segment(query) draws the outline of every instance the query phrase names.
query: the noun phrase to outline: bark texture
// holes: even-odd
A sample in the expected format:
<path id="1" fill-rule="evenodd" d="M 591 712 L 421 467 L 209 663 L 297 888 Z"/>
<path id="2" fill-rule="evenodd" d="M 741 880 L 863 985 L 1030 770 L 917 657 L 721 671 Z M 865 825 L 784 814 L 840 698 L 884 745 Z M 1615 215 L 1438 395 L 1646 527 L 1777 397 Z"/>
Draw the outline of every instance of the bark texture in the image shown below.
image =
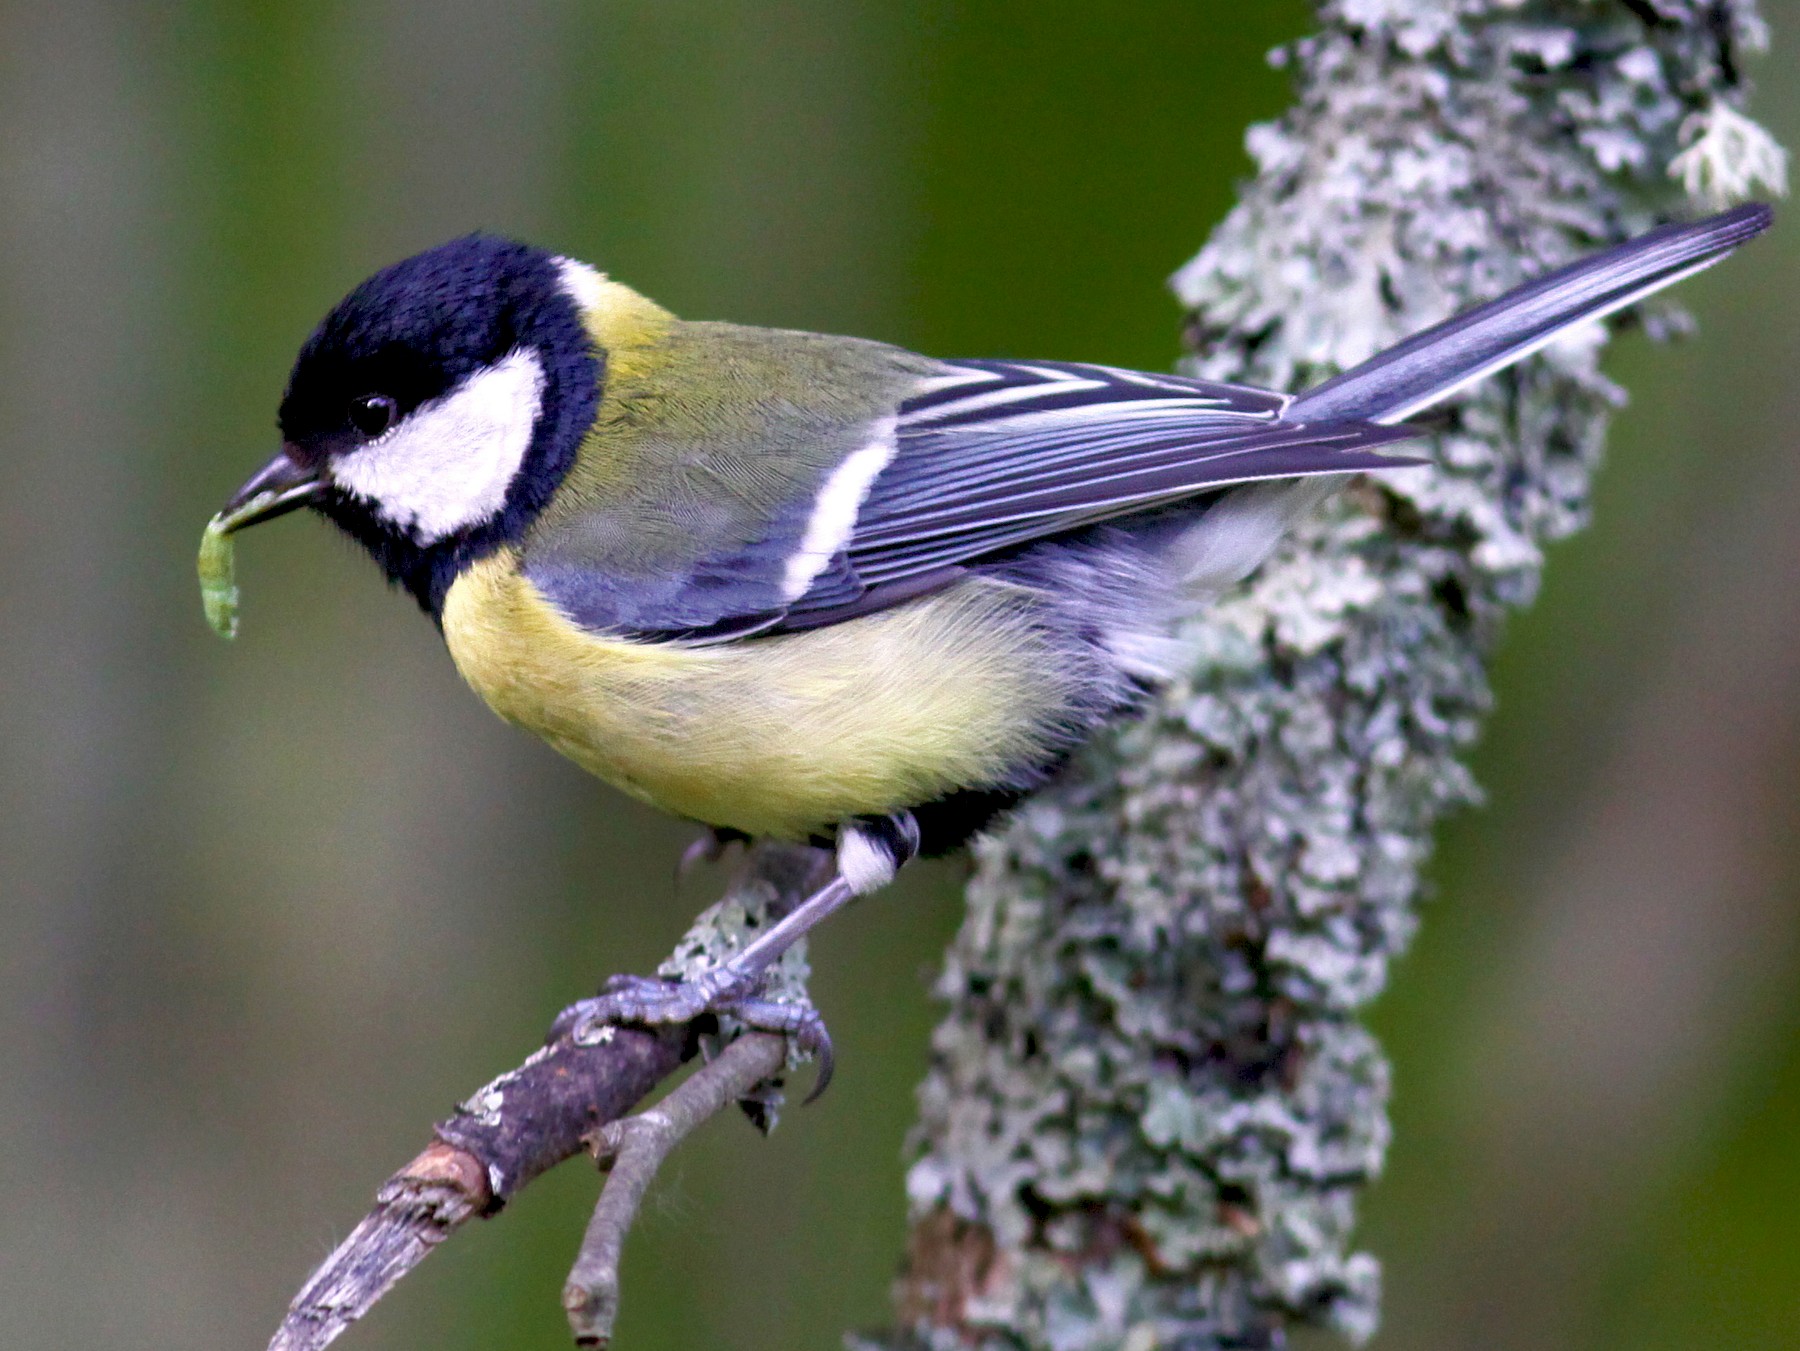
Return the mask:
<path id="1" fill-rule="evenodd" d="M 1462 761 L 1490 701 L 1483 666 L 1507 611 L 1533 597 L 1546 543 L 1581 527 L 1608 417 L 1624 397 L 1600 372 L 1598 329 L 1470 391 L 1429 446 L 1436 464 L 1344 492 L 1248 585 L 1192 626 L 1198 663 L 1148 718 L 1099 743 L 998 836 L 980 843 L 968 918 L 948 958 L 909 1182 L 912 1231 L 893 1332 L 851 1340 L 864 1348 L 1277 1348 L 1295 1324 L 1321 1324 L 1361 1341 L 1377 1326 L 1380 1266 L 1351 1245 L 1356 1198 L 1386 1152 L 1389 1064 L 1358 1016 L 1411 936 L 1434 822 L 1478 793 Z M 1510 285 L 1671 217 L 1782 186 L 1783 153 L 1743 112 L 1742 58 L 1767 44 L 1752 0 L 1327 0 L 1316 34 L 1277 54 L 1297 81 L 1293 109 L 1247 136 L 1258 171 L 1229 217 L 1173 284 L 1189 315 L 1189 371 L 1297 390 Z M 1678 313 L 1659 307 L 1642 316 L 1657 331 L 1678 326 Z"/>

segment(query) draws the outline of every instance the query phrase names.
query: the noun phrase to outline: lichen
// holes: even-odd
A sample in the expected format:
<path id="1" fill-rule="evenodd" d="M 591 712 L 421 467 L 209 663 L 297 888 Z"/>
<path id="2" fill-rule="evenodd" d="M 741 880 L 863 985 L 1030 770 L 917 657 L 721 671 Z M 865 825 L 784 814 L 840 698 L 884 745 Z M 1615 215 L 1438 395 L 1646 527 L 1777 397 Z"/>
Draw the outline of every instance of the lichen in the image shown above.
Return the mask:
<path id="1" fill-rule="evenodd" d="M 656 974 L 671 980 L 690 979 L 729 960 L 752 941 L 782 912 L 818 884 L 819 855 L 809 847 L 768 841 L 759 845 L 739 867 L 724 897 L 702 912 L 659 966 Z M 758 997 L 776 1003 L 807 1004 L 810 969 L 805 938 L 788 947 L 770 969 Z M 756 1127 L 766 1133 L 776 1127 L 785 1098 L 779 1087 L 770 1085 L 745 1107 Z M 735 1019 L 721 1017 L 717 1031 L 702 1038 L 701 1054 L 709 1060 L 744 1029 Z M 813 1056 L 795 1040 L 790 1041 L 788 1068 L 793 1071 Z"/>
<path id="2" fill-rule="evenodd" d="M 1197 663 L 1145 719 L 1104 739 L 977 851 L 968 914 L 937 987 L 948 1011 L 934 1038 L 908 1186 L 916 1242 L 898 1300 L 903 1327 L 857 1347 L 1276 1348 L 1293 1322 L 1322 1324 L 1360 1342 L 1377 1326 L 1380 1268 L 1351 1245 L 1357 1195 L 1386 1154 L 1389 1066 L 1358 1017 L 1411 937 L 1433 823 L 1478 793 L 1462 761 L 1490 704 L 1483 666 L 1507 610 L 1534 596 L 1546 543 L 1581 527 L 1608 417 L 1623 396 L 1598 370 L 1601 341 L 1584 335 L 1471 392 L 1428 448 L 1437 465 L 1353 488 L 1308 524 L 1255 579 L 1192 626 Z M 1337 0 L 1320 5 L 1321 31 L 1277 55 L 1296 75 L 1294 108 L 1246 137 L 1258 174 L 1213 238 L 1173 281 L 1197 337 L 1193 374 L 1301 389 L 1480 298 L 1652 225 L 1687 206 L 1778 184 L 1781 154 L 1742 112 L 1741 55 L 1767 40 L 1751 1 Z M 954 1233 L 956 1260 L 930 1256 Z"/>

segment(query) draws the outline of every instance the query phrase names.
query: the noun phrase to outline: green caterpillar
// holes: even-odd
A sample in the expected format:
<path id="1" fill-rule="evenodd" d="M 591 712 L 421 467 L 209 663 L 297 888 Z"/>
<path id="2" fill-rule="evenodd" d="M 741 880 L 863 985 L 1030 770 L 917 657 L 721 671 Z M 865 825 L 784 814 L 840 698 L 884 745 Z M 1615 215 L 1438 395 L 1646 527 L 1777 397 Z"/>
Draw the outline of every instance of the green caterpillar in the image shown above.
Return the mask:
<path id="1" fill-rule="evenodd" d="M 235 559 L 234 542 L 222 525 L 222 515 L 215 515 L 205 528 L 198 555 L 197 566 L 203 608 L 207 622 L 218 635 L 227 640 L 235 638 L 238 626 L 238 589 L 235 578 Z"/>

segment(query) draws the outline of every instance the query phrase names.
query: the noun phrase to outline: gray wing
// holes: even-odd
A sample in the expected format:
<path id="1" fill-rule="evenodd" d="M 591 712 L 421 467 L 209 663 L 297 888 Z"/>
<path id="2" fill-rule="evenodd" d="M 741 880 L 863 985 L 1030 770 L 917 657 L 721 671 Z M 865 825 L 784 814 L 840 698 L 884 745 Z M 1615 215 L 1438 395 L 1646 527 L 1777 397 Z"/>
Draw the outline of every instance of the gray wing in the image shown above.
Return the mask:
<path id="1" fill-rule="evenodd" d="M 946 585 L 970 563 L 1117 516 L 1144 511 L 1249 481 L 1397 467 L 1417 461 L 1371 453 L 1374 448 L 1418 434 L 1411 428 L 1348 421 L 1296 422 L 1285 419 L 1289 397 L 1246 387 L 1073 363 L 958 361 L 900 408 L 892 459 L 872 483 L 837 554 L 772 628 L 808 628 L 869 612 Z"/>
<path id="2" fill-rule="evenodd" d="M 1412 462 L 1370 454 L 1373 447 L 1416 434 L 1401 423 L 1466 386 L 1529 355 L 1577 325 L 1606 316 L 1721 260 L 1772 223 L 1768 206 L 1749 204 L 1691 224 L 1665 226 L 1548 274 L 1427 330 L 1296 398 L 1173 377 L 1054 363 L 965 362 L 902 411 L 897 454 L 867 496 L 841 564 L 788 610 L 787 626 L 825 621 L 918 590 L 975 558 L 1097 521 L 1243 481 L 1377 468 Z"/>
<path id="3" fill-rule="evenodd" d="M 851 416 L 830 398 L 839 372 L 828 368 L 779 399 L 758 399 L 749 437 L 738 420 L 716 435 L 690 431 L 677 479 L 646 484 L 646 504 L 580 503 L 568 522 L 536 534 L 525 557 L 525 572 L 553 603 L 585 628 L 645 638 L 716 642 L 837 623 L 947 586 L 973 563 L 1107 519 L 1192 498 L 1244 481 L 1386 468 L 1413 461 L 1377 456 L 1371 449 L 1413 435 L 1412 429 L 1341 420 L 1301 424 L 1286 417 L 1288 397 L 1243 387 L 1087 365 L 991 361 L 930 362 L 911 356 L 882 413 Z M 844 346 L 839 359 L 866 354 L 863 346 Z M 655 551 L 637 543 L 651 537 L 663 542 Z"/>
<path id="4" fill-rule="evenodd" d="M 1372 453 L 1380 446 L 1418 434 L 1399 421 L 1537 349 L 1574 324 L 1601 317 L 1714 262 L 1770 224 L 1768 207 L 1749 205 L 1693 224 L 1666 227 L 1541 278 L 1416 336 L 1295 399 L 1244 387 L 1088 365 L 974 360 L 938 363 L 874 344 L 808 335 L 774 335 L 787 344 L 769 365 L 770 334 L 715 325 L 688 326 L 715 334 L 745 334 L 763 369 L 805 376 L 758 404 L 754 447 L 734 423 L 713 455 L 704 436 L 687 435 L 680 470 L 697 481 L 680 491 L 660 483 L 636 516 L 594 511 L 631 549 L 598 550 L 588 521 L 567 548 L 546 547 L 527 559 L 527 571 L 578 623 L 648 636 L 716 640 L 841 622 L 947 585 L 973 564 L 1113 518 L 1207 496 L 1239 482 L 1392 468 L 1421 461 Z M 679 567 L 637 548 L 649 524 L 658 537 L 680 537 Z M 838 394 L 867 386 L 878 398 L 848 409 Z M 818 349 L 835 365 L 799 356 Z M 632 554 L 633 572 L 613 558 Z"/>

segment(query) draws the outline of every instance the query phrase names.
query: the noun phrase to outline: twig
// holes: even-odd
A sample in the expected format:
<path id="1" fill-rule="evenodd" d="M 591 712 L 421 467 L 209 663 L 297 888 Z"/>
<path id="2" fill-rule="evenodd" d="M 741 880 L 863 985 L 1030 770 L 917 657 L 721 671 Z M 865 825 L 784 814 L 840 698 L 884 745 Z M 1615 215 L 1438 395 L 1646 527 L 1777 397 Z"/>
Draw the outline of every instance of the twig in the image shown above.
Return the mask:
<path id="1" fill-rule="evenodd" d="M 785 1037 L 753 1032 L 732 1043 L 710 1064 L 693 1074 L 653 1108 L 601 1127 L 594 1142 L 597 1159 L 610 1171 L 563 1292 L 563 1303 L 578 1346 L 608 1347 L 620 1300 L 619 1264 L 625 1240 L 649 1186 L 668 1153 L 695 1128 L 782 1071 L 788 1054 Z"/>
<path id="2" fill-rule="evenodd" d="M 437 1139 L 379 1189 L 375 1207 L 301 1287 L 268 1351 L 322 1351 L 457 1229 L 473 1218 L 489 1216 L 542 1173 L 591 1146 L 696 1052 L 702 1040 L 695 1026 L 662 1029 L 608 1028 L 586 1043 L 575 1040 L 579 1021 L 560 1017 L 544 1045 L 519 1066 L 487 1084 L 434 1129 Z M 725 899 L 701 916 L 659 971 L 677 978 L 719 961 L 811 890 L 830 856 L 799 846 L 759 845 Z M 684 1125 L 647 1153 L 643 1183 L 672 1146 L 696 1124 L 780 1070 L 787 1047 L 782 1037 L 754 1035 L 735 1042 L 640 1123 L 664 1113 Z M 590 1254 L 596 1235 L 606 1233 L 601 1214 L 616 1215 L 616 1241 L 622 1243 L 638 1198 L 620 1213 L 616 1179 L 606 1187 L 574 1276 L 603 1269 Z M 772 974 L 769 996 L 804 997 L 805 952 L 797 945 Z M 631 1154 L 624 1177 L 636 1176 L 639 1126 L 615 1135 L 619 1149 Z M 592 1326 L 610 1328 L 611 1312 L 594 1316 Z M 753 1116 L 765 1129 L 773 1116 L 766 1112 Z M 616 1309 L 616 1275 L 607 1307 Z"/>
<path id="3" fill-rule="evenodd" d="M 685 1028 L 660 1033 L 618 1028 L 607 1041 L 593 1046 L 577 1046 L 566 1031 L 516 1069 L 490 1083 L 435 1129 L 439 1138 L 381 1187 L 373 1210 L 303 1286 L 271 1342 L 269 1351 L 322 1351 L 441 1243 L 471 1218 L 492 1214 L 513 1194 L 549 1168 L 583 1150 L 583 1138 L 626 1112 L 682 1064 L 690 1040 Z"/>
<path id="4" fill-rule="evenodd" d="M 484 1208 L 490 1197 L 478 1163 L 470 1155 L 439 1142 L 429 1146 L 380 1189 L 376 1207 L 302 1287 L 270 1346 L 270 1351 L 311 1351 L 329 1344 L 448 1235 Z"/>

